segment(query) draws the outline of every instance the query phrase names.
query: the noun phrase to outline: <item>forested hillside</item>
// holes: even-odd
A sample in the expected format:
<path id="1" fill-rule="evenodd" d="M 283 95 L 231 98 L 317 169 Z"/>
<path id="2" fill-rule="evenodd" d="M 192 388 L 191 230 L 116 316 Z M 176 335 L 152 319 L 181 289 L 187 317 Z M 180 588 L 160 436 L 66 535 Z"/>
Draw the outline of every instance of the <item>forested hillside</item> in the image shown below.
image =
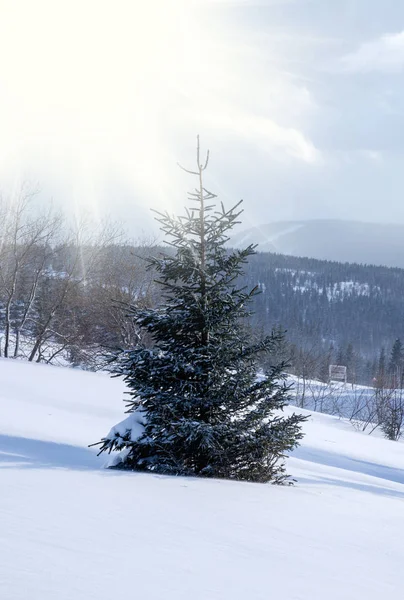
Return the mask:
<path id="1" fill-rule="evenodd" d="M 260 292 L 254 300 L 255 313 L 252 317 L 252 327 L 267 331 L 274 326 L 281 326 L 288 331 L 287 337 L 292 346 L 292 355 L 302 349 L 306 352 L 316 353 L 323 356 L 328 353 L 331 361 L 346 363 L 356 358 L 356 377 L 367 384 L 374 373 L 382 347 L 389 353 L 396 338 L 404 338 L 404 273 L 402 269 L 343 263 L 288 256 L 271 253 L 259 253 L 251 258 L 244 281 L 247 286 L 258 285 Z"/>

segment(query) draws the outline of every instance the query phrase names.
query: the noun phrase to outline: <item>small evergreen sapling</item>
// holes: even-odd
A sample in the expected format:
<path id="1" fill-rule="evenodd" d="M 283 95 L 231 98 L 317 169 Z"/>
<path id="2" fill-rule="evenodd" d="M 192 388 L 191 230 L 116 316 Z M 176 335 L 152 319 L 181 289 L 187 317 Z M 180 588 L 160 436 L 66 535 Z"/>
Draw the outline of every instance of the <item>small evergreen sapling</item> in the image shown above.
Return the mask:
<path id="1" fill-rule="evenodd" d="M 154 268 L 164 292 L 164 304 L 158 308 L 148 309 L 130 307 L 129 316 L 153 341 L 150 347 L 139 345 L 120 354 L 117 359 L 116 374 L 122 376 L 129 389 L 128 418 L 113 429 L 99 444 L 102 452 L 122 451 L 112 463 L 115 468 L 171 474 L 281 483 L 288 479 L 285 473 L 284 456 L 298 444 L 302 436 L 301 425 L 305 418 L 295 414 L 285 417 L 281 411 L 289 399 L 289 389 L 284 380 L 284 363 L 271 366 L 266 376 L 257 380 L 257 359 L 263 353 L 273 354 L 283 337 L 279 331 L 253 344 L 250 340 L 244 323 L 249 314 L 248 305 L 257 290 L 248 291 L 237 286 L 237 281 L 249 256 L 255 253 L 254 246 L 232 252 L 227 249 L 228 234 L 240 216 L 240 203 L 228 211 L 222 204 L 217 209 L 213 203 L 215 196 L 204 187 L 203 176 L 209 157 L 201 164 L 198 138 L 196 171 L 188 171 L 198 178 L 197 190 L 190 194 L 191 207 L 180 217 L 157 213 L 157 218 L 174 252 L 148 259 L 150 268 Z"/>

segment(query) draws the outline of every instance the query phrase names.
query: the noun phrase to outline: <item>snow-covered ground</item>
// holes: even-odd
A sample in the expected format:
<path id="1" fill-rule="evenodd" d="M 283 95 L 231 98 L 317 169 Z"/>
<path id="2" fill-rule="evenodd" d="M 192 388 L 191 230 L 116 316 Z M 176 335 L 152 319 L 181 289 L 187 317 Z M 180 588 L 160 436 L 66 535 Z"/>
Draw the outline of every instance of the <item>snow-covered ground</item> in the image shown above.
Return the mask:
<path id="1" fill-rule="evenodd" d="M 293 375 L 288 375 L 286 383 L 291 386 L 290 394 L 292 398 L 292 403 L 298 406 L 302 406 L 307 409 L 350 419 L 354 416 L 359 415 L 366 416 L 366 408 L 375 396 L 375 388 L 361 385 L 333 381 L 326 383 L 316 380 L 312 380 L 308 379 L 304 380 Z"/>
<path id="2" fill-rule="evenodd" d="M 123 417 L 123 384 L 104 375 L 2 359 L 0 363 L 0 600 L 105 600 L 113 598 L 141 598 L 145 600 L 349 600 L 399 598 L 403 595 L 402 565 L 404 557 L 404 445 L 356 432 L 349 423 L 318 413 L 311 414 L 303 444 L 288 461 L 289 470 L 299 482 L 290 487 L 121 473 L 102 470 L 102 461 L 86 444 L 96 441 Z"/>

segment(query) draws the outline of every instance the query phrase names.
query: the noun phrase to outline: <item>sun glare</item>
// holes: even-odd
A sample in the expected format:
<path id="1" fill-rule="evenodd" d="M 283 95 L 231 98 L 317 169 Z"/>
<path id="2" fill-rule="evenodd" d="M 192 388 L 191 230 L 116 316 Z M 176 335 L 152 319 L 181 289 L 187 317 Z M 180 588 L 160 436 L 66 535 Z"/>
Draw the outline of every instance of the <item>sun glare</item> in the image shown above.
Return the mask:
<path id="1" fill-rule="evenodd" d="M 3 187 L 9 179 L 15 188 L 25 178 L 53 182 L 53 196 L 61 195 L 77 211 L 90 210 L 96 219 L 118 201 L 122 190 L 135 209 L 146 214 L 151 206 L 172 211 L 182 207 L 189 182 L 175 166 L 191 150 L 196 134 L 201 133 L 204 144 L 214 143 L 216 149 L 221 140 L 247 140 L 266 151 L 281 148 L 282 152 L 272 151 L 275 156 L 289 155 L 308 163 L 317 161 L 316 150 L 300 131 L 277 124 L 278 115 L 301 103 L 294 87 L 268 67 L 268 54 L 263 60 L 249 40 L 227 25 L 222 12 L 215 11 L 209 0 L 59 0 L 16 0 L 12 2 L 0 0 L 0 52 L 3 60 L 0 66 L 0 172 Z M 106 189 L 115 191 L 116 197 L 107 196 Z M 268 109 L 274 117 L 268 118 Z"/>
<path id="2" fill-rule="evenodd" d="M 78 173 L 81 180 L 94 179 L 94 171 L 111 164 L 150 195 L 165 199 L 172 175 L 165 170 L 174 160 L 167 161 L 169 146 L 165 138 L 170 135 L 170 120 L 178 118 L 177 110 L 182 104 L 187 110 L 186 99 L 198 97 L 206 103 L 206 90 L 216 76 L 215 62 L 210 53 L 210 43 L 207 32 L 203 32 L 191 3 L 183 0 L 155 0 L 150 2 L 123 0 L 114 3 L 97 0 L 55 2 L 51 0 L 1 3 L 0 53 L 8 58 L 1 68 L 3 86 L 1 97 L 0 123 L 2 134 L 0 157 L 2 166 L 29 153 L 40 164 L 50 159 L 57 170 L 59 162 L 65 162 L 65 169 Z M 84 186 L 86 198 L 76 198 L 77 203 L 95 204 L 94 184 L 87 181 Z M 202 81 L 209 71 L 209 81 Z"/>

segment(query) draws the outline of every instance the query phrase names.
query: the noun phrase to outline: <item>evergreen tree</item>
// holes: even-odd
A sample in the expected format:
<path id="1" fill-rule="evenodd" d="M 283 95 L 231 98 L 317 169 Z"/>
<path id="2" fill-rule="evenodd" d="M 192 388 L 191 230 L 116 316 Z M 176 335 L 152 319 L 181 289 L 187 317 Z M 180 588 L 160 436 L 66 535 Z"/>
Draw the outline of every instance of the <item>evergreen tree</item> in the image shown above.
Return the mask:
<path id="1" fill-rule="evenodd" d="M 275 364 L 268 369 L 266 378 L 257 379 L 257 361 L 262 353 L 274 354 L 284 335 L 276 331 L 260 341 L 252 343 L 242 323 L 249 314 L 248 306 L 257 291 L 238 287 L 237 281 L 249 256 L 254 254 L 254 246 L 231 252 L 225 248 L 229 232 L 240 216 L 239 204 L 229 210 L 211 205 L 215 196 L 204 188 L 203 174 L 208 162 L 201 164 L 198 138 L 196 171 L 190 172 L 198 178 L 198 187 L 189 197 L 197 205 L 180 217 L 157 213 L 157 218 L 176 253 L 149 258 L 149 266 L 157 270 L 165 304 L 155 309 L 130 308 L 130 316 L 139 328 L 149 334 L 153 340 L 151 347 L 139 345 L 119 355 L 116 374 L 122 376 L 129 388 L 128 419 L 112 429 L 109 435 L 100 441 L 101 451 L 124 451 L 113 465 L 117 468 L 181 475 L 192 475 L 280 483 L 287 479 L 283 460 L 285 453 L 291 451 L 302 437 L 301 425 L 305 418 L 299 415 L 283 416 L 282 410 L 289 400 L 289 389 L 284 380 L 284 363 Z"/>
<path id="2" fill-rule="evenodd" d="M 396 389 L 392 390 L 389 390 L 389 394 L 385 396 L 383 404 L 381 408 L 380 416 L 381 428 L 386 438 L 393 441 L 397 441 L 402 435 L 402 430 L 404 423 L 404 398 L 402 389 Z"/>
<path id="3" fill-rule="evenodd" d="M 386 382 L 386 355 L 385 350 L 383 347 L 380 352 L 376 377 L 375 386 L 378 389 L 384 389 Z"/>
<path id="4" fill-rule="evenodd" d="M 389 364 L 389 372 L 392 377 L 392 387 L 402 387 L 403 369 L 404 356 L 402 343 L 399 338 L 395 340 L 391 353 Z"/>
<path id="5" fill-rule="evenodd" d="M 355 383 L 356 379 L 356 371 L 355 367 L 356 359 L 354 349 L 352 343 L 348 343 L 345 354 L 345 365 L 347 368 L 347 381 L 351 383 Z"/>
<path id="6" fill-rule="evenodd" d="M 340 347 L 339 346 L 336 357 L 336 364 L 342 366 L 346 366 L 345 361 L 345 356 L 342 348 Z"/>
<path id="7" fill-rule="evenodd" d="M 333 344 L 330 344 L 329 348 L 321 359 L 319 375 L 319 380 L 325 383 L 328 383 L 330 378 L 330 366 L 332 363 L 333 352 L 334 352 Z"/>
<path id="8" fill-rule="evenodd" d="M 385 376 L 386 368 L 386 355 L 384 347 L 382 347 L 380 353 L 378 365 L 378 371 L 380 375 L 384 377 Z"/>
<path id="9" fill-rule="evenodd" d="M 365 365 L 364 372 L 364 380 L 367 386 L 368 385 L 372 385 L 374 384 L 376 380 L 378 367 L 377 366 L 377 361 L 375 358 L 373 361 L 369 360 L 367 360 Z"/>

